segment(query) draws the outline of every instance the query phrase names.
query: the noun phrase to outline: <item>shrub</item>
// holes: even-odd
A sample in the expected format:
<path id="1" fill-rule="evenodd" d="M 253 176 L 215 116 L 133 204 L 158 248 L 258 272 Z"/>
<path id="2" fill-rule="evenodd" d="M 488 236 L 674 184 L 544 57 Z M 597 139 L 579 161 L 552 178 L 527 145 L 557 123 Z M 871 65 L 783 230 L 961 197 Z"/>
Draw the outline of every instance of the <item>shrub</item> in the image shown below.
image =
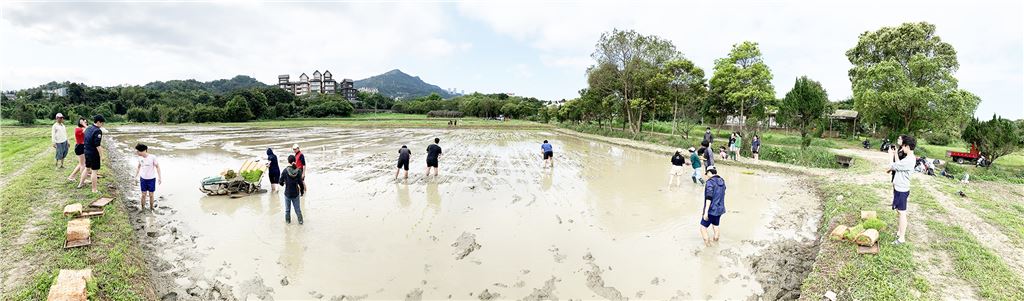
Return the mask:
<path id="1" fill-rule="evenodd" d="M 454 118 L 458 118 L 463 116 L 463 113 L 458 111 L 438 110 L 434 110 L 436 111 L 431 111 L 427 113 L 427 117 L 433 117 Z"/>
<path id="2" fill-rule="evenodd" d="M 302 111 L 302 115 L 310 117 L 346 117 L 351 115 L 353 108 L 351 104 L 347 101 L 327 101 L 309 106 Z"/>
<path id="3" fill-rule="evenodd" d="M 812 146 L 802 150 L 798 148 L 766 145 L 761 146 L 760 158 L 764 160 L 810 167 L 823 168 L 838 168 L 839 166 L 836 162 L 836 156 L 827 150 L 819 147 Z"/>
<path id="4" fill-rule="evenodd" d="M 925 136 L 926 139 L 929 144 L 944 146 L 949 145 L 953 138 L 952 136 L 948 134 L 936 133 L 932 133 Z"/>
<path id="5" fill-rule="evenodd" d="M 142 108 L 136 107 L 132 107 L 127 110 L 126 117 L 129 121 L 140 122 L 144 122 L 149 121 L 148 116 L 148 112 Z"/>

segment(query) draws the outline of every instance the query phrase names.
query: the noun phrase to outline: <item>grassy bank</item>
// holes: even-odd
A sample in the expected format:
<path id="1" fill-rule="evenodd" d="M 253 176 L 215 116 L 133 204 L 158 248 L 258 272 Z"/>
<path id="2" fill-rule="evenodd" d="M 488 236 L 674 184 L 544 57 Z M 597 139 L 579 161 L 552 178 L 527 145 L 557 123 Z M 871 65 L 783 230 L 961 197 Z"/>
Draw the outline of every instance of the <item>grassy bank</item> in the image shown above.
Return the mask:
<path id="1" fill-rule="evenodd" d="M 3 178 L 13 176 L 2 189 L 3 198 L 0 202 L 0 217 L 4 222 L 0 245 L 5 256 L 3 269 L 14 274 L 6 284 L 3 300 L 43 300 L 59 270 L 92 268 L 95 279 L 94 296 L 96 300 L 145 300 L 154 298 L 142 254 L 123 203 L 116 201 L 106 206 L 104 215 L 92 218 L 92 246 L 63 250 L 67 221 L 62 214 L 63 207 L 74 202 L 86 204 L 102 195 L 114 195 L 105 191 L 113 178 L 108 159 L 100 174 L 106 176 L 100 180 L 101 194 L 92 194 L 89 188 L 75 189 L 74 184 L 65 180 L 71 169 L 54 170 L 49 148 L 49 128 L 32 127 L 28 128 L 4 128 L 5 139 L 0 140 L 0 148 L 5 149 L 12 145 L 28 144 L 26 150 L 44 150 L 43 158 L 24 160 L 18 158 L 25 155 L 26 151 L 10 153 L 3 151 L 1 161 L 24 168 L 16 176 L 4 171 Z M 7 139 L 8 132 L 14 135 L 47 137 L 30 143 L 21 140 Z M 70 169 L 78 161 L 71 153 L 68 163 Z"/>

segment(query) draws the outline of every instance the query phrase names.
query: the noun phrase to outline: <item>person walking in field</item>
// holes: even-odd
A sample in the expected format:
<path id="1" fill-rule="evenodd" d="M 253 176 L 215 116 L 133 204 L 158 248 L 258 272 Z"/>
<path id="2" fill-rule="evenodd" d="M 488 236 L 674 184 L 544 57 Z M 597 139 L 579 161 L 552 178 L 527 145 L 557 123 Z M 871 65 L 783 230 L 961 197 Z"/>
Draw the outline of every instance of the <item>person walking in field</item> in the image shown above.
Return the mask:
<path id="1" fill-rule="evenodd" d="M 670 172 L 669 188 L 674 185 L 672 184 L 678 180 L 678 184 L 675 185 L 681 185 L 681 177 L 684 175 L 683 166 L 685 163 L 685 159 L 682 154 L 682 149 L 677 149 L 671 158 L 670 161 L 672 165 Z"/>
<path id="2" fill-rule="evenodd" d="M 295 155 L 289 155 L 287 159 L 289 164 L 281 173 L 279 177 L 283 186 L 285 199 L 284 201 L 285 213 L 285 219 L 286 223 L 291 223 L 291 211 L 294 207 L 299 226 L 303 224 L 303 217 L 300 206 L 300 198 L 306 191 L 306 187 L 304 183 L 303 170 L 297 166 L 297 160 Z"/>
<path id="3" fill-rule="evenodd" d="M 710 127 L 707 127 L 705 133 L 704 132 L 704 137 L 702 142 L 706 142 L 709 145 L 713 143 L 713 136 Z"/>
<path id="4" fill-rule="evenodd" d="M 761 143 L 759 136 L 760 135 L 754 135 L 753 138 L 751 146 L 752 155 L 754 160 L 759 160 L 759 154 Z"/>
<path id="5" fill-rule="evenodd" d="M 544 168 L 547 168 L 548 166 L 553 167 L 553 146 L 547 141 L 549 140 L 544 140 L 541 146 L 542 150 L 542 155 L 544 162 Z"/>
<path id="6" fill-rule="evenodd" d="M 726 211 L 724 203 L 724 199 L 726 191 L 726 185 L 724 179 L 717 175 L 717 170 L 712 166 L 708 171 L 713 175 L 705 182 L 705 189 L 703 207 L 701 212 L 702 216 L 700 223 L 700 233 L 706 246 L 710 246 L 714 242 L 720 241 L 720 233 L 719 228 L 721 217 Z M 713 237 L 709 238 L 708 227 L 711 227 L 714 233 Z"/>
<path id="7" fill-rule="evenodd" d="M 395 179 L 397 179 L 400 172 L 404 169 L 404 178 L 408 180 L 409 163 L 411 159 L 411 151 L 406 145 L 402 145 L 398 152 L 399 154 L 398 162 L 396 171 L 395 175 Z"/>
<path id="8" fill-rule="evenodd" d="M 710 168 L 714 167 L 714 152 L 709 142 L 705 141 L 701 143 L 703 151 L 704 160 L 705 160 L 704 164 L 705 172 L 704 174 L 707 175 Z"/>
<path id="9" fill-rule="evenodd" d="M 98 193 L 98 172 L 101 167 L 101 145 L 103 132 L 102 127 L 105 122 L 105 118 L 101 115 L 95 115 L 93 118 L 93 125 L 86 129 L 84 133 L 84 154 L 86 167 L 86 171 L 81 174 L 77 188 L 82 188 L 88 173 L 91 180 L 92 190 L 93 193 Z"/>
<path id="10" fill-rule="evenodd" d="M 705 182 L 703 178 L 699 175 L 699 171 L 701 167 L 701 163 L 699 157 L 692 146 L 689 149 L 691 166 L 693 170 L 691 177 L 694 183 L 699 183 L 703 185 Z"/>
<path id="11" fill-rule="evenodd" d="M 146 200 L 147 194 L 149 198 L 149 205 L 151 210 L 155 210 L 154 203 L 155 205 L 154 195 L 155 189 L 157 184 L 162 184 L 162 177 L 159 165 L 156 156 L 148 153 L 148 147 L 143 144 L 137 144 L 135 148 L 140 159 L 137 168 L 136 178 L 139 178 L 141 194 L 140 209 L 145 209 Z"/>
<path id="12" fill-rule="evenodd" d="M 296 158 L 296 167 L 301 170 L 305 171 L 306 163 L 305 157 L 301 150 L 300 149 L 298 144 L 293 144 L 292 147 L 294 154 Z M 304 177 L 305 173 L 303 173 Z"/>
<path id="13" fill-rule="evenodd" d="M 910 192 L 911 182 L 910 178 L 915 168 L 915 161 L 914 150 L 916 147 L 916 142 L 914 138 L 910 136 L 902 136 L 901 143 L 899 146 L 900 150 L 906 155 L 903 158 L 899 158 L 899 154 L 896 150 L 890 149 L 889 152 L 895 162 L 891 163 L 887 171 L 893 173 L 893 194 L 892 209 L 898 211 L 898 219 L 897 238 L 892 244 L 901 244 L 905 242 L 905 238 L 908 221 L 907 205 Z"/>
<path id="14" fill-rule="evenodd" d="M 271 191 L 272 193 L 276 192 L 276 188 L 280 182 L 280 177 L 281 171 L 279 165 L 278 158 L 271 148 L 268 148 L 266 152 L 267 156 L 268 164 L 268 175 L 269 181 L 271 185 Z"/>
<path id="15" fill-rule="evenodd" d="M 64 115 L 58 112 L 55 117 L 55 121 L 51 128 L 51 139 L 55 152 L 55 169 L 64 169 L 64 160 L 67 154 L 69 147 L 66 128 L 64 125 Z"/>
<path id="16" fill-rule="evenodd" d="M 86 168 L 85 166 L 84 149 L 84 132 L 87 125 L 87 122 L 85 118 L 80 117 L 77 122 L 77 126 L 74 131 L 75 142 L 76 142 L 74 150 L 75 155 L 78 159 L 78 163 L 72 173 L 68 176 L 67 180 L 71 182 L 75 182 L 74 177 L 78 172 L 84 173 Z"/>
<path id="17" fill-rule="evenodd" d="M 736 132 L 735 137 L 733 149 L 733 160 L 737 160 L 738 162 L 738 159 L 741 155 L 741 151 L 743 146 L 742 141 L 742 135 L 740 132 Z"/>
<path id="18" fill-rule="evenodd" d="M 434 143 L 428 146 L 426 150 L 427 156 L 426 155 L 427 173 L 428 177 L 430 173 L 432 167 L 434 171 L 434 176 L 438 176 L 438 160 L 442 153 L 442 148 L 438 145 L 439 141 L 439 138 L 434 138 Z"/>

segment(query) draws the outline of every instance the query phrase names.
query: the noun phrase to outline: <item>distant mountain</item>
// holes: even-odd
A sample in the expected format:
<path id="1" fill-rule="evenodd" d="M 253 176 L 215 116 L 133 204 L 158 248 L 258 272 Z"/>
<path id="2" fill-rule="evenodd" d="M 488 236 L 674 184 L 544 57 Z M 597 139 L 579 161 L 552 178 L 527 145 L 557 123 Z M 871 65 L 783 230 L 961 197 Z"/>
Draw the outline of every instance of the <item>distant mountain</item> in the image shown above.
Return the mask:
<path id="1" fill-rule="evenodd" d="M 379 75 L 356 81 L 354 83 L 355 88 L 372 88 L 377 90 L 382 95 L 394 98 L 403 98 L 405 99 L 431 95 L 431 93 L 436 93 L 444 98 L 448 98 L 452 96 L 445 90 L 437 86 L 425 82 L 418 77 L 409 75 L 397 69 Z"/>
<path id="2" fill-rule="evenodd" d="M 242 75 L 238 75 L 230 79 L 222 79 L 205 82 L 201 82 L 193 79 L 185 80 L 156 81 L 147 84 L 143 87 L 163 92 L 170 91 L 186 91 L 201 90 L 213 93 L 224 93 L 232 91 L 236 89 L 257 88 L 268 86 L 252 77 Z"/>

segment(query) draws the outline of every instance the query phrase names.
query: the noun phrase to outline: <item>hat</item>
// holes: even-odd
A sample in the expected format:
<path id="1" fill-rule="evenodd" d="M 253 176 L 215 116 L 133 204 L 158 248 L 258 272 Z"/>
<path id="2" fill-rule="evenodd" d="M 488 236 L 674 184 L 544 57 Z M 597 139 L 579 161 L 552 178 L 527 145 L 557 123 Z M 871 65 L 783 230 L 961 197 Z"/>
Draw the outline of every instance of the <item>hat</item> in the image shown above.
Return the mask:
<path id="1" fill-rule="evenodd" d="M 56 118 L 64 118 L 64 115 L 61 113 L 57 113 L 55 117 Z"/>
<path id="2" fill-rule="evenodd" d="M 689 152 L 695 152 L 695 148 L 693 147 L 691 147 L 687 150 L 689 150 Z"/>
<path id="3" fill-rule="evenodd" d="M 716 167 L 713 165 L 709 166 L 708 165 L 707 170 L 711 171 L 709 170 L 716 170 Z"/>
<path id="4" fill-rule="evenodd" d="M 682 149 L 681 148 L 677 148 L 675 152 L 677 153 L 681 153 L 682 151 Z"/>
<path id="5" fill-rule="evenodd" d="M 299 145 L 297 144 L 293 144 L 292 147 L 292 149 L 298 149 L 299 147 Z"/>

